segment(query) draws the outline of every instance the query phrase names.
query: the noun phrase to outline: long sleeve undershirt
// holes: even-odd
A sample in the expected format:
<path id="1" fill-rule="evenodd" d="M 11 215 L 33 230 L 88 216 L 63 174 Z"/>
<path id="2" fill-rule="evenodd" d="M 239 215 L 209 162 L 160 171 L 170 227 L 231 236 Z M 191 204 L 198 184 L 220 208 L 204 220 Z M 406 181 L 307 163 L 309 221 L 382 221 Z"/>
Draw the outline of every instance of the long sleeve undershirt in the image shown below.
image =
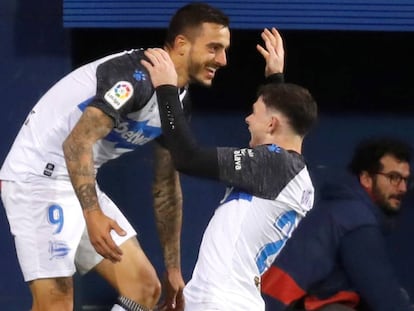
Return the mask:
<path id="1" fill-rule="evenodd" d="M 186 174 L 215 179 L 219 179 L 219 170 L 217 152 L 217 148 L 203 148 L 198 145 L 185 118 L 178 95 L 178 90 L 175 86 L 169 85 L 161 85 L 156 90 L 163 132 L 167 146 L 171 151 L 176 169 Z"/>

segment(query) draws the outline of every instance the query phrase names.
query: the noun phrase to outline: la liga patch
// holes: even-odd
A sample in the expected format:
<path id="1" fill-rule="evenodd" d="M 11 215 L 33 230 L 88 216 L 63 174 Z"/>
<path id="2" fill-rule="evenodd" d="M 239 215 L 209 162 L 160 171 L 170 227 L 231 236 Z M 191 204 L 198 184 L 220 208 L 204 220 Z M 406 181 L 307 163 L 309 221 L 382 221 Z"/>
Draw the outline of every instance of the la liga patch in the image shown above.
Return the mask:
<path id="1" fill-rule="evenodd" d="M 133 87 L 131 83 L 127 81 L 119 81 L 109 90 L 105 94 L 104 98 L 113 108 L 117 110 L 119 109 L 132 97 L 133 93 Z"/>

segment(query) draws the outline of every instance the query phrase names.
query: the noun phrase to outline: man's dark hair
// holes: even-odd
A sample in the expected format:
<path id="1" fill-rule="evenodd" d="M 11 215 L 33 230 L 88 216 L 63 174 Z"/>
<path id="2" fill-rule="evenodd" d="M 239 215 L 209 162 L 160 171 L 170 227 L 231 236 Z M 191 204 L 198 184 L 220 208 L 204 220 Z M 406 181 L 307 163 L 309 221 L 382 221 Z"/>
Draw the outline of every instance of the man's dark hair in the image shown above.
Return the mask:
<path id="1" fill-rule="evenodd" d="M 262 96 L 264 102 L 267 107 L 268 108 L 277 110 L 284 114 L 289 120 L 291 126 L 296 133 L 303 137 L 308 133 L 312 126 L 316 123 L 317 117 L 317 106 L 316 102 L 308 90 L 296 84 L 284 83 L 270 83 L 259 87 L 258 96 Z"/>
<path id="2" fill-rule="evenodd" d="M 172 47 L 175 39 L 178 35 L 183 34 L 189 37 L 192 37 L 190 32 L 200 27 L 204 23 L 212 23 L 229 27 L 229 17 L 220 10 L 205 3 L 199 2 L 194 2 L 186 5 L 181 8 L 175 13 L 170 22 L 167 32 L 165 43 L 166 46 Z"/>
<path id="3" fill-rule="evenodd" d="M 398 139 L 389 137 L 378 137 L 376 138 L 369 138 L 362 141 L 358 144 L 354 151 L 354 154 L 351 161 L 348 166 L 348 168 L 352 174 L 359 176 L 363 171 L 367 171 L 370 174 L 374 174 L 381 171 L 384 168 L 380 161 L 383 156 L 388 155 L 392 156 L 401 161 L 406 162 L 411 162 L 412 149 L 410 145 Z"/>

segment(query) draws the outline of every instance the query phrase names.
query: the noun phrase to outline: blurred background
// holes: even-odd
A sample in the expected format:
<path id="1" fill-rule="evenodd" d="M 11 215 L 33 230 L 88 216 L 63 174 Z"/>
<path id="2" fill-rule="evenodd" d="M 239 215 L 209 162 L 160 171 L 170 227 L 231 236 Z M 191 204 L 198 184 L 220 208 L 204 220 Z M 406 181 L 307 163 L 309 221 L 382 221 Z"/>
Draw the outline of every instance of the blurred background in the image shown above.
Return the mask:
<path id="1" fill-rule="evenodd" d="M 219 71 L 212 88 L 191 87 L 194 107 L 192 126 L 199 141 L 206 145 L 219 145 L 246 146 L 249 138 L 244 121 L 255 98 L 257 87 L 263 80 L 264 62 L 254 46 L 261 43 L 260 32 L 265 27 L 278 27 L 284 39 L 286 52 L 286 80 L 307 87 L 319 103 L 320 120 L 305 142 L 304 152 L 317 186 L 326 175 L 344 168 L 356 143 L 361 139 L 371 136 L 388 135 L 399 137 L 414 145 L 414 98 L 413 77 L 414 1 L 410 0 L 350 0 L 232 1 L 207 1 L 220 8 L 230 16 L 232 35 L 227 67 Z M 57 1 L 35 0 L 1 0 L 0 5 L 0 91 L 2 95 L 0 121 L 0 163 L 4 159 L 27 113 L 44 92 L 63 76 L 82 64 L 107 54 L 133 48 L 161 46 L 170 16 L 188 1 L 117 1 L 69 0 Z M 124 212 L 139 233 L 140 242 L 162 278 L 163 263 L 153 215 L 150 188 L 152 177 L 152 151 L 150 146 L 146 146 L 103 167 L 98 177 L 102 187 Z M 224 186 L 218 183 L 182 176 L 184 196 L 184 218 L 182 240 L 182 267 L 186 281 L 191 276 L 203 230 L 224 192 Z M 29 292 L 22 278 L 4 210 L 0 208 L 0 306 L 2 310 L 28 310 L 31 304 Z M 410 265 L 414 260 L 414 251 L 410 242 L 414 235 L 414 229 L 411 223 L 414 218 L 414 198 L 411 190 L 404 202 L 398 228 L 390 237 L 388 242 L 397 273 L 410 295 L 414 298 L 414 270 Z M 116 296 L 115 292 L 98 277 L 91 273 L 83 277 L 75 276 L 76 310 L 109 310 Z"/>

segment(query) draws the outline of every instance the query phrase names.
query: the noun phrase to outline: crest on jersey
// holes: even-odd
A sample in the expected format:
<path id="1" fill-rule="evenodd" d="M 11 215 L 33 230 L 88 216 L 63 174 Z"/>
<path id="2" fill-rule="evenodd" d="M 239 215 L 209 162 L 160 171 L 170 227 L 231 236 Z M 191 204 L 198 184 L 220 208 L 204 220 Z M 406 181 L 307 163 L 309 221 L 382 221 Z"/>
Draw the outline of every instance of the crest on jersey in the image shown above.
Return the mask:
<path id="1" fill-rule="evenodd" d="M 109 90 L 105 94 L 104 98 L 113 108 L 117 110 L 119 109 L 132 97 L 133 93 L 133 87 L 131 83 L 127 81 L 119 81 Z"/>
<path id="2" fill-rule="evenodd" d="M 134 79 L 138 81 L 145 81 L 147 80 L 147 76 L 143 71 L 139 70 L 135 70 L 134 74 L 133 75 Z"/>
<path id="3" fill-rule="evenodd" d="M 61 259 L 67 256 L 69 253 L 71 249 L 70 248 L 65 241 L 49 241 L 49 248 L 50 260 L 55 259 Z"/>

